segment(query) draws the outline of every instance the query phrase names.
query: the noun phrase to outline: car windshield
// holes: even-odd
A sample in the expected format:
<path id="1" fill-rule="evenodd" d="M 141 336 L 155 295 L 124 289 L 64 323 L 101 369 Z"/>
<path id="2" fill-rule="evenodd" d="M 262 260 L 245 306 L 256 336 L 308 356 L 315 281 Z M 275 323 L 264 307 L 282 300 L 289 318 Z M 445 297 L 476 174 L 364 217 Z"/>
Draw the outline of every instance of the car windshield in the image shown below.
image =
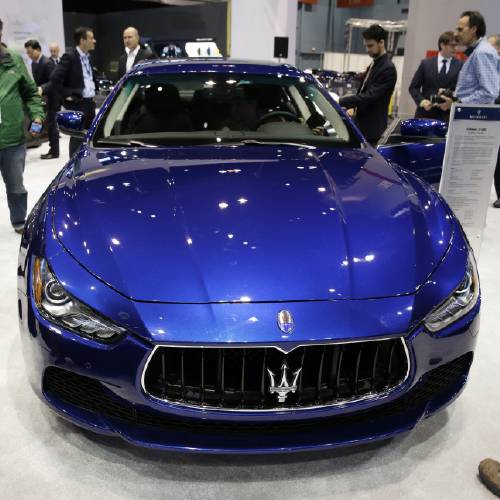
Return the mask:
<path id="1" fill-rule="evenodd" d="M 348 122 L 335 108 L 320 90 L 317 84 L 305 78 L 280 75 L 263 75 L 206 73 L 140 75 L 131 76 L 123 85 L 101 119 L 94 138 L 95 145 L 115 144 L 127 146 L 184 145 L 230 143 L 254 144 L 267 143 L 292 143 L 316 146 L 359 145 L 359 141 Z"/>

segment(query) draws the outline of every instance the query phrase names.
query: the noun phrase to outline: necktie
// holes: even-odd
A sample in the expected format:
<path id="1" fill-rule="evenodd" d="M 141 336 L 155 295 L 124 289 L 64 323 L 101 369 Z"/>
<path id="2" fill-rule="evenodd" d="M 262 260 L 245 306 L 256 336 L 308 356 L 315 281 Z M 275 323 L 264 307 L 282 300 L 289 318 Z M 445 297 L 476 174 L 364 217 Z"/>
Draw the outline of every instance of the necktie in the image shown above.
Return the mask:
<path id="1" fill-rule="evenodd" d="M 361 85 L 359 89 L 358 93 L 362 93 L 364 90 L 367 83 L 369 77 L 371 73 L 374 64 L 373 60 L 372 62 L 367 69 L 365 76 Z"/>
<path id="2" fill-rule="evenodd" d="M 444 59 L 443 58 L 441 68 L 438 75 L 438 86 L 443 89 L 446 85 L 447 81 L 447 72 L 446 74 L 448 60 Z"/>
<path id="3" fill-rule="evenodd" d="M 447 65 L 448 61 L 445 59 L 443 59 L 441 69 L 439 74 L 442 78 L 443 77 L 446 75 L 447 71 Z"/>

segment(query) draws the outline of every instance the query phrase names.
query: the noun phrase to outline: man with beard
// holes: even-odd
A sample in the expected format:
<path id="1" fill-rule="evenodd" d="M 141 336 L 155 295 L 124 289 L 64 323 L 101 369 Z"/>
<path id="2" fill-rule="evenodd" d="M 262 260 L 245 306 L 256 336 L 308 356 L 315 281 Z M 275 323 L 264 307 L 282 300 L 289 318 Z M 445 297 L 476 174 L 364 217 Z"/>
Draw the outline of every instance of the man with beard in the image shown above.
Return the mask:
<path id="1" fill-rule="evenodd" d="M 375 146 L 382 135 L 387 126 L 388 110 L 390 100 L 396 84 L 397 74 L 395 67 L 386 51 L 387 33 L 380 25 L 374 24 L 362 33 L 364 45 L 368 54 L 373 60 L 366 71 L 361 85 L 355 95 L 349 95 L 340 99 L 339 104 L 348 110 L 349 114 L 354 117 L 356 123 L 369 143 Z"/>

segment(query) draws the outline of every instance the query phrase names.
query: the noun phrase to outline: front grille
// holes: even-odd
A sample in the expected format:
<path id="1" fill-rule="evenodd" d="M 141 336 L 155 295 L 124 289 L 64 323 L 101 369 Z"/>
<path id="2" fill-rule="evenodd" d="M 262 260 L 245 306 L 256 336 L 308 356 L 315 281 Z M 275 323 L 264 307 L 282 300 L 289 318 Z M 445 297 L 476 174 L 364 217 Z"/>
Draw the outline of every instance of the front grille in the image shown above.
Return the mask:
<path id="1" fill-rule="evenodd" d="M 473 357 L 470 352 L 427 373 L 409 392 L 393 401 L 374 408 L 345 415 L 338 415 L 322 419 L 257 422 L 243 421 L 239 419 L 235 421 L 208 421 L 201 419 L 181 419 L 133 405 L 117 397 L 103 386 L 99 381 L 55 367 L 46 368 L 43 380 L 43 391 L 48 398 L 55 397 L 61 401 L 79 408 L 119 421 L 135 425 L 169 429 L 173 431 L 209 433 L 216 433 L 228 436 L 256 432 L 260 435 L 265 432 L 273 435 L 330 429 L 334 426 L 340 433 L 345 428 L 350 428 L 354 425 L 369 425 L 386 418 L 403 418 L 408 412 L 424 410 L 428 403 L 434 399 L 447 398 L 456 393 L 465 382 Z"/>
<path id="2" fill-rule="evenodd" d="M 407 352 L 403 338 L 341 344 L 301 346 L 287 354 L 274 347 L 188 347 L 160 346 L 156 348 L 146 367 L 143 382 L 145 392 L 157 399 L 196 407 L 236 410 L 268 410 L 288 408 L 295 409 L 339 404 L 379 395 L 397 387 L 406 379 L 409 369 Z"/>

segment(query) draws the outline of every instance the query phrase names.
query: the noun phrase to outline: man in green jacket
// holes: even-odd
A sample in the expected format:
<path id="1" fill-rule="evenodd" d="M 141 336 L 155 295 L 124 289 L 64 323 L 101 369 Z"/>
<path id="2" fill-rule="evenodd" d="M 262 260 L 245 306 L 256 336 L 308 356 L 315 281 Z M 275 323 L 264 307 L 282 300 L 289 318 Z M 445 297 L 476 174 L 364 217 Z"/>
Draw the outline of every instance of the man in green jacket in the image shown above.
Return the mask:
<path id="1" fill-rule="evenodd" d="M 6 188 L 8 204 L 10 212 L 10 220 L 15 231 L 19 233 L 23 231 L 27 210 L 27 192 L 23 183 L 23 176 L 26 155 L 25 138 L 25 111 L 33 124 L 42 124 L 44 117 L 43 105 L 37 91 L 37 86 L 28 73 L 25 65 L 21 57 L 0 44 L 0 169 Z M 1 39 L 3 24 L 0 19 L 0 43 Z"/>

